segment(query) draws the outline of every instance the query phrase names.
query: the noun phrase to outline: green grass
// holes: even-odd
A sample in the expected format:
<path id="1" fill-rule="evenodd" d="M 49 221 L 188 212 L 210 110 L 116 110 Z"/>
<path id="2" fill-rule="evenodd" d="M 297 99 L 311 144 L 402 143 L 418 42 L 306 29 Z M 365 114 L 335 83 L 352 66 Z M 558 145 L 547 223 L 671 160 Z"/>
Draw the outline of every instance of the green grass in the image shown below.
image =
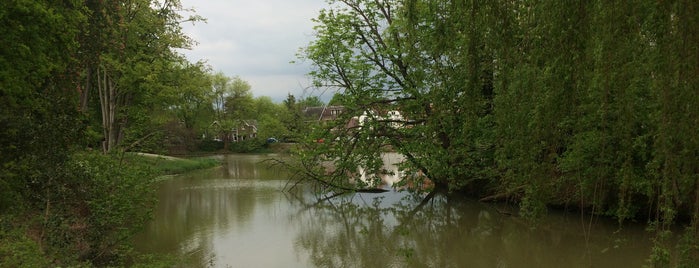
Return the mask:
<path id="1" fill-rule="evenodd" d="M 193 158 L 191 159 L 167 160 L 161 160 L 156 163 L 155 168 L 165 174 L 177 174 L 195 170 L 204 169 L 214 167 L 222 164 L 217 160 L 210 158 Z"/>
<path id="2" fill-rule="evenodd" d="M 26 229 L 14 227 L 16 228 L 4 231 L 4 228 L 0 228 L 0 241 L 4 241 L 0 245 L 0 268 L 9 267 L 48 267 L 49 263 L 48 259 L 41 250 L 36 242 L 26 235 Z M 0 217 L 0 222 L 8 220 L 4 216 Z"/>
<path id="3" fill-rule="evenodd" d="M 123 159 L 131 164 L 147 166 L 154 169 L 158 173 L 162 175 L 168 175 L 184 173 L 190 171 L 209 168 L 221 165 L 220 161 L 212 158 L 203 157 L 189 158 L 159 157 L 161 156 L 147 156 L 132 154 L 126 154 Z"/>

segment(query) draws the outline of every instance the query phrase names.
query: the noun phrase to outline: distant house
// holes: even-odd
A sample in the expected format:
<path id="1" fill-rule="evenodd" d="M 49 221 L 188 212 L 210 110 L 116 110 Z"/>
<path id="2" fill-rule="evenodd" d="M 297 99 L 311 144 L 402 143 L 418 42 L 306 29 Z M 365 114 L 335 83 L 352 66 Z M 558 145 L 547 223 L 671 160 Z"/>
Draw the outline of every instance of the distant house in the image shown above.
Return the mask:
<path id="1" fill-rule="evenodd" d="M 237 127 L 232 129 L 231 133 L 232 137 L 231 141 L 235 142 L 244 141 L 250 139 L 256 138 L 258 130 L 258 124 L 256 120 L 241 120 Z"/>
<path id="2" fill-rule="evenodd" d="M 400 111 L 396 110 L 383 111 L 369 110 L 358 116 L 351 117 L 345 126 L 346 129 L 355 128 L 360 128 L 367 122 L 374 119 L 383 120 L 387 123 L 390 128 L 396 129 L 405 127 L 406 119 L 401 115 Z M 317 107 L 307 107 L 303 109 L 303 114 L 306 119 L 306 122 L 324 122 L 337 120 L 342 113 L 346 111 L 344 106 L 319 106 Z"/>
<path id="3" fill-rule="evenodd" d="M 386 113 L 385 119 L 389 121 L 389 127 L 396 129 L 401 128 L 405 126 L 404 121 L 405 123 L 405 119 L 398 110 L 391 110 Z"/>
<path id="4" fill-rule="evenodd" d="M 307 121 L 320 121 L 320 122 L 336 120 L 343 111 L 344 113 L 345 107 L 343 106 L 320 106 L 316 107 L 307 107 L 303 109 L 303 114 Z"/>
<path id="5" fill-rule="evenodd" d="M 229 141 L 236 142 L 243 141 L 255 138 L 257 137 L 258 128 L 258 124 L 256 120 L 251 120 L 239 120 L 237 125 L 230 129 L 230 131 L 224 131 L 223 128 L 224 128 L 218 121 L 214 121 L 209 127 L 211 132 L 217 133 L 214 139 L 220 141 L 226 140 L 227 137 Z"/>

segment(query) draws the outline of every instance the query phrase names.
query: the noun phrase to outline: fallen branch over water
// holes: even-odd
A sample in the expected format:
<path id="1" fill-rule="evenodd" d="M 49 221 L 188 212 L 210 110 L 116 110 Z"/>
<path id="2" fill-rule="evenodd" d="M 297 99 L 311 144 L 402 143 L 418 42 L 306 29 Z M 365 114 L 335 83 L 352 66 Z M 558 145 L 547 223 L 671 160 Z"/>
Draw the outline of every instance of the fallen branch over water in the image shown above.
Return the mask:
<path id="1" fill-rule="evenodd" d="M 296 174 L 291 178 L 285 187 L 288 191 L 292 189 L 302 181 L 313 181 L 324 187 L 340 191 L 343 193 L 381 193 L 390 191 L 391 190 L 376 187 L 362 188 L 356 188 L 338 183 L 333 179 L 328 179 L 322 175 L 312 172 L 311 173 L 312 168 L 306 167 L 299 169 L 284 161 L 279 159 L 268 159 L 264 162 L 269 162 L 273 165 L 279 165 L 288 169 L 289 170 L 295 170 Z M 332 173 L 328 174 L 329 176 L 335 175 Z M 292 178 L 296 176 L 296 179 Z"/>

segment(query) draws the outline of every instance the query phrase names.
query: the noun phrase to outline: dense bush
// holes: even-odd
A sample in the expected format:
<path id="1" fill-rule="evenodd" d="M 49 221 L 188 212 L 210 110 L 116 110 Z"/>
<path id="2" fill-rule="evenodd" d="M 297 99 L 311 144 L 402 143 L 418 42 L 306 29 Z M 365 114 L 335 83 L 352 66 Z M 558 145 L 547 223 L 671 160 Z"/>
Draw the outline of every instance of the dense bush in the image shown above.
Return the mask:
<path id="1" fill-rule="evenodd" d="M 110 264 L 123 261 L 129 252 L 130 238 L 139 231 L 150 217 L 155 200 L 153 183 L 156 173 L 142 167 L 135 168 L 131 165 L 126 165 L 116 159 L 95 154 L 78 155 L 71 163 L 73 175 L 76 181 L 83 181 L 79 192 L 85 195 L 78 204 L 77 211 L 86 210 L 84 215 L 74 215 L 76 220 L 84 220 L 81 226 L 75 226 L 85 229 L 82 233 L 84 237 L 78 238 L 87 243 L 85 248 L 80 248 L 83 257 L 97 264 Z"/>
<path id="2" fill-rule="evenodd" d="M 45 257 L 39 246 L 36 242 L 26 235 L 26 230 L 16 229 L 6 226 L 3 221 L 3 225 L 0 229 L 0 251 L 0 267 L 4 268 L 25 267 L 46 267 L 49 263 Z M 3 220 L 7 220 L 7 218 L 3 218 Z"/>
<path id="3" fill-rule="evenodd" d="M 260 152 L 267 147 L 267 143 L 264 140 L 257 138 L 253 139 L 239 142 L 234 142 L 229 145 L 229 149 L 231 152 L 242 153 L 247 153 Z"/>
<path id="4" fill-rule="evenodd" d="M 57 173 L 52 174 L 49 187 L 45 187 L 42 191 L 21 200 L 34 200 L 24 203 L 24 208 L 11 211 L 0 218 L 0 236 L 3 242 L 0 248 L 0 262 L 11 266 L 40 267 L 49 263 L 60 266 L 119 266 L 128 264 L 129 260 L 136 257 L 131 248 L 131 238 L 150 218 L 155 199 L 153 185 L 155 173 L 142 166 L 127 165 L 114 156 L 91 153 L 79 153 L 74 155 L 59 167 Z"/>
<path id="5" fill-rule="evenodd" d="M 222 141 L 208 140 L 204 140 L 200 142 L 199 146 L 199 150 L 206 152 L 212 152 L 221 150 L 224 148 L 224 144 Z"/>

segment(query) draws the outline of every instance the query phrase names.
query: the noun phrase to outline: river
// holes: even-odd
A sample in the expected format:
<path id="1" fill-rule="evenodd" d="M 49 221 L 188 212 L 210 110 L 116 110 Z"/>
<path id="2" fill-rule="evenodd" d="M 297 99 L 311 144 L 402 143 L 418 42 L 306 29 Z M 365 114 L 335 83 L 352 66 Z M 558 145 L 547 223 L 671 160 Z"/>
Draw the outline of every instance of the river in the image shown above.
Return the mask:
<path id="1" fill-rule="evenodd" d="M 533 225 L 516 216 L 516 208 L 503 204 L 490 204 L 453 196 L 437 195 L 425 202 L 425 195 L 402 192 L 373 193 L 346 195 L 325 200 L 306 185 L 300 184 L 291 191 L 284 191 L 290 174 L 261 162 L 271 155 L 221 155 L 223 167 L 184 174 L 161 182 L 158 189 L 159 203 L 153 220 L 136 239 L 137 250 L 144 253 L 169 254 L 181 259 L 181 267 L 507 267 L 642 267 L 650 253 L 650 234 L 644 231 L 642 226 L 627 225 L 620 229 L 615 221 L 597 218 L 592 221 L 579 215 L 553 212 Z"/>

